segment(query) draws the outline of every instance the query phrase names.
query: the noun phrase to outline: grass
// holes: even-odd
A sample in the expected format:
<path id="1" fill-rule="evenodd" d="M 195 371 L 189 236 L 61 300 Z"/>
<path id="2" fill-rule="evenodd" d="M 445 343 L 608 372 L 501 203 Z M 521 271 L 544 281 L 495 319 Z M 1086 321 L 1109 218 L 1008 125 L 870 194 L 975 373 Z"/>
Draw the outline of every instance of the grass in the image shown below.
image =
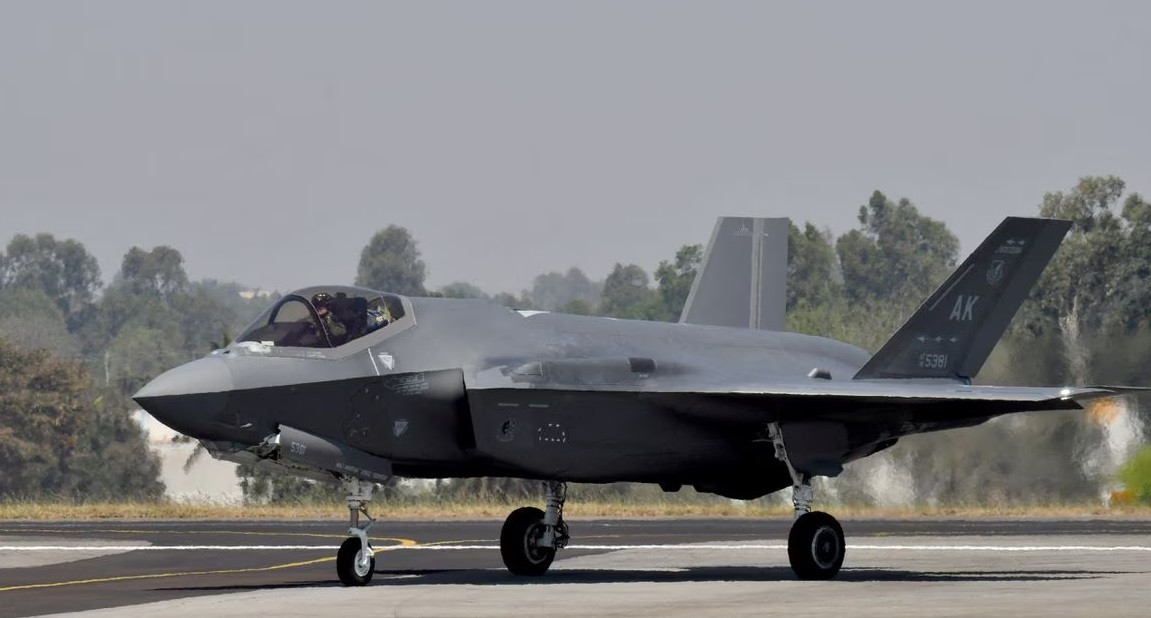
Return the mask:
<path id="1" fill-rule="evenodd" d="M 230 505 L 161 503 L 92 503 L 78 504 L 31 502 L 24 503 L 0 503 L 0 519 L 19 520 L 23 519 L 90 520 L 113 519 L 257 519 L 266 520 L 321 519 L 342 520 L 347 513 L 341 503 L 325 503 L 294 505 Z M 1105 508 L 1097 504 L 1007 506 L 964 505 L 958 506 L 888 508 L 817 504 L 815 509 L 825 509 L 842 518 L 969 518 L 1142 517 L 1151 518 L 1151 506 L 1127 506 L 1116 508 Z M 785 518 L 791 516 L 791 509 L 777 504 L 748 503 L 602 502 L 569 501 L 564 514 L 571 518 L 722 517 Z M 430 501 L 403 501 L 398 503 L 377 502 L 372 504 L 371 512 L 374 517 L 397 520 L 501 519 L 514 508 L 522 505 L 493 501 L 468 501 L 437 503 Z"/>

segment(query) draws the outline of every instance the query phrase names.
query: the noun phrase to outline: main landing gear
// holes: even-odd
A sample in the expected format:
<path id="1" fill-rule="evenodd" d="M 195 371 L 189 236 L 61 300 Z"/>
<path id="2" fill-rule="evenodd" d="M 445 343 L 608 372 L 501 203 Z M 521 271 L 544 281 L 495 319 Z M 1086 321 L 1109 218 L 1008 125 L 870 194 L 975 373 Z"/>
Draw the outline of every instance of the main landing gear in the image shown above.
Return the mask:
<path id="1" fill-rule="evenodd" d="M 534 507 L 521 507 L 512 512 L 505 521 L 501 530 L 500 541 L 501 556 L 508 571 L 515 575 L 536 576 L 544 574 L 553 562 L 556 551 L 566 546 L 569 540 L 568 528 L 562 517 L 563 506 L 566 498 L 566 483 L 547 481 L 544 485 L 546 493 L 546 509 L 542 511 Z"/>
<path id="2" fill-rule="evenodd" d="M 370 582 L 374 573 L 375 561 L 373 550 L 368 540 L 367 532 L 374 521 L 367 512 L 367 504 L 371 501 L 374 484 L 355 478 L 347 478 L 343 483 L 347 494 L 346 499 L 349 511 L 349 532 L 351 536 L 342 543 L 337 553 L 336 568 L 339 579 L 346 586 L 362 586 Z M 361 514 L 367 523 L 361 524 L 360 519 Z"/>
<path id="3" fill-rule="evenodd" d="M 795 519 L 789 533 L 788 544 L 788 555 L 790 564 L 797 577 L 802 580 L 824 580 L 833 578 L 840 571 L 845 555 L 845 542 L 842 528 L 836 519 L 827 513 L 809 510 L 814 493 L 810 483 L 810 476 L 795 469 L 789 460 L 784 443 L 782 430 L 777 423 L 770 423 L 767 428 L 775 448 L 775 457 L 785 464 L 793 481 L 793 500 Z"/>

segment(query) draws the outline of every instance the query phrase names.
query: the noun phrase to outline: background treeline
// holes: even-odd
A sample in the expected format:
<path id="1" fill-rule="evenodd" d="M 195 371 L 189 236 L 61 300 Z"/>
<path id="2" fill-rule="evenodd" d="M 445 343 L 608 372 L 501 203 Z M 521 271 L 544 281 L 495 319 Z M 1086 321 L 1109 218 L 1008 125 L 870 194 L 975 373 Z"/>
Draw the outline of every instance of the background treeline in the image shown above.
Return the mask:
<path id="1" fill-rule="evenodd" d="M 156 464 L 130 415 L 130 395 L 159 372 L 220 346 L 276 298 L 235 283 L 188 279 L 180 253 L 172 247 L 131 248 L 106 284 L 95 260 L 79 242 L 40 235 L 15 235 L 0 258 L 0 496 L 9 498 L 152 499 L 163 495 Z M 1047 384 L 1151 384 L 1151 205 L 1114 177 L 1085 177 L 1069 190 L 1045 194 L 1036 214 L 1074 220 L 1073 229 L 978 379 L 986 383 Z M 1115 477 L 1122 461 L 1134 462 L 1120 472 L 1134 492 L 1151 500 L 1151 456 L 1130 457 L 1141 442 L 1144 416 L 1132 400 L 1092 412 L 1013 416 L 964 431 L 910 438 L 881 456 L 852 465 L 842 478 L 825 484 L 824 493 L 849 502 L 1020 503 L 1091 500 Z M 908 199 L 893 200 L 877 190 L 855 213 L 859 224 L 838 237 L 809 223 L 793 224 L 790 236 L 787 309 L 788 330 L 836 338 L 874 351 L 958 263 L 958 240 L 943 222 L 922 215 Z M 417 240 L 403 227 L 389 226 L 376 233 L 362 250 L 354 284 L 403 294 L 488 299 L 510 307 L 648 320 L 677 320 L 703 254 L 701 244 L 686 244 L 650 273 L 639 265 L 618 263 L 599 280 L 576 268 L 539 274 L 528 290 L 490 294 L 464 281 L 429 290 Z M 282 502 L 330 495 L 330 488 L 241 469 L 243 487 L 249 499 Z M 534 485 L 506 478 L 438 481 L 429 487 L 433 496 L 513 499 L 536 494 Z M 575 488 L 572 496 L 637 499 L 659 491 L 625 484 Z M 415 491 L 398 484 L 389 495 Z M 711 499 L 687 493 L 675 499 Z"/>

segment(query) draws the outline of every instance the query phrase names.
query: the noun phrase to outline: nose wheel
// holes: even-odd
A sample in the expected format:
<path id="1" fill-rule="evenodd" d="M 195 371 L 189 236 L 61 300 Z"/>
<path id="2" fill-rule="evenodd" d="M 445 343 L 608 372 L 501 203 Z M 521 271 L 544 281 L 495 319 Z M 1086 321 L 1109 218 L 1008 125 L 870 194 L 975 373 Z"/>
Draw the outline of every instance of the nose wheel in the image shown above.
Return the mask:
<path id="1" fill-rule="evenodd" d="M 373 549 L 368 539 L 367 532 L 374 521 L 368 513 L 367 504 L 371 500 L 374 484 L 350 477 L 343 482 L 348 493 L 346 498 L 349 511 L 349 537 L 341 544 L 336 557 L 336 571 L 341 583 L 346 586 L 363 586 L 370 582 L 374 573 L 375 561 Z M 361 515 L 367 522 L 361 523 Z"/>
<path id="2" fill-rule="evenodd" d="M 370 544 L 365 546 L 359 537 L 350 537 L 342 543 L 337 553 L 336 565 L 338 577 L 344 586 L 363 586 L 370 582 L 374 572 L 375 558 Z"/>

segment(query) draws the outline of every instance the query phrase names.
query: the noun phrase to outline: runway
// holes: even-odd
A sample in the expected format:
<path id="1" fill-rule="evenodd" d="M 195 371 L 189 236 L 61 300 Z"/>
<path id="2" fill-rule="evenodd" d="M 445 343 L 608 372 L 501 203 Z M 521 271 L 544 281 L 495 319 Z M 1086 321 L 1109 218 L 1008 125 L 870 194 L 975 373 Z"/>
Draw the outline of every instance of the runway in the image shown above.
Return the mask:
<path id="1" fill-rule="evenodd" d="M 760 615 L 774 610 L 794 615 L 1078 615 L 1095 614 L 1146 616 L 1151 603 L 1151 520 L 1110 518 L 1073 520 L 843 520 L 849 546 L 843 572 L 832 582 L 797 582 L 786 563 L 786 538 L 791 519 L 571 520 L 572 546 L 562 551 L 547 576 L 520 579 L 505 572 L 496 547 L 501 521 L 379 521 L 370 531 L 378 553 L 375 577 L 368 588 L 344 589 L 335 582 L 334 555 L 346 529 L 341 521 L 280 522 L 198 521 L 0 522 L 0 618 L 77 612 L 93 616 L 249 616 L 255 613 L 282 616 L 329 615 L 338 612 L 409 616 L 505 616 L 515 612 L 544 612 L 552 616 L 601 614 L 637 616 Z"/>

